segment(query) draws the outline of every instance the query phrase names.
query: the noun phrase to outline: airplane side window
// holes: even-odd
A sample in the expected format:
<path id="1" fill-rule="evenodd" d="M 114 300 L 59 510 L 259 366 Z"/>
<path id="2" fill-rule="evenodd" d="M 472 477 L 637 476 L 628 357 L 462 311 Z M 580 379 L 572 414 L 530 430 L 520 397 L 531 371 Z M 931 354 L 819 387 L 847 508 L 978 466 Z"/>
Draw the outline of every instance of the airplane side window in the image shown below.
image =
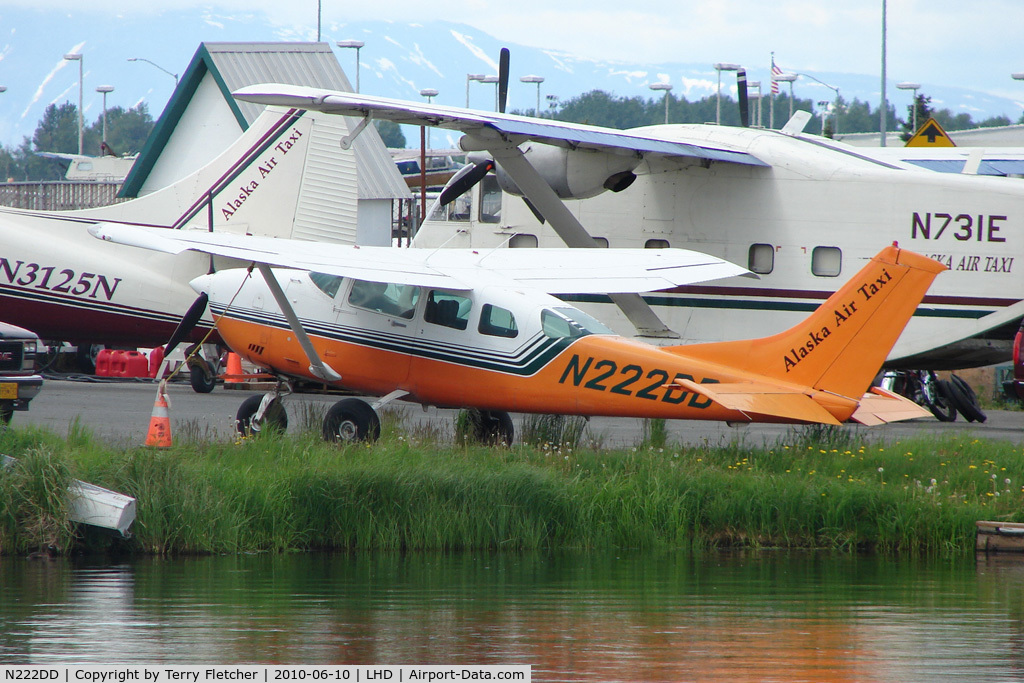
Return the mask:
<path id="1" fill-rule="evenodd" d="M 455 294 L 434 290 L 428 294 L 424 318 L 425 322 L 460 330 L 467 330 L 469 314 L 472 306 L 472 301 L 465 297 Z"/>
<path id="2" fill-rule="evenodd" d="M 667 240 L 661 239 L 647 239 L 644 245 L 644 249 L 662 249 L 669 248 L 670 244 Z"/>
<path id="3" fill-rule="evenodd" d="M 601 248 L 609 248 L 609 242 L 607 238 L 603 237 L 592 237 L 593 240 L 596 247 Z"/>
<path id="4" fill-rule="evenodd" d="M 538 239 L 535 235 L 522 233 L 513 236 L 509 241 L 509 248 L 538 248 Z"/>
<path id="5" fill-rule="evenodd" d="M 484 223 L 500 223 L 502 193 L 496 178 L 492 174 L 485 177 L 480 185 L 481 199 L 480 213 L 479 220 Z"/>
<path id="6" fill-rule="evenodd" d="M 768 274 L 772 272 L 774 268 L 774 246 L 767 244 L 754 244 L 750 246 L 748 254 L 748 269 L 752 272 L 758 274 Z"/>
<path id="7" fill-rule="evenodd" d="M 836 277 L 840 275 L 841 271 L 841 249 L 834 247 L 825 247 L 815 247 L 812 252 L 812 262 L 811 266 L 812 272 L 815 276 L 826 277 Z"/>
<path id="8" fill-rule="evenodd" d="M 333 299 L 337 294 L 343 281 L 343 277 L 339 276 L 316 272 L 310 272 L 309 276 L 314 285 L 322 291 L 329 297 Z"/>
<path id="9" fill-rule="evenodd" d="M 416 286 L 354 280 L 348 299 L 349 304 L 357 307 L 393 316 L 409 319 L 413 317 L 420 290 Z"/>
<path id="10" fill-rule="evenodd" d="M 553 339 L 566 338 L 574 339 L 589 334 L 614 334 L 611 330 L 595 319 L 578 309 L 567 307 L 560 307 L 554 310 L 544 309 L 541 314 L 542 329 L 545 335 Z"/>
<path id="11" fill-rule="evenodd" d="M 482 308 L 478 331 L 484 335 L 514 338 L 519 334 L 514 316 L 511 311 L 486 303 Z"/>

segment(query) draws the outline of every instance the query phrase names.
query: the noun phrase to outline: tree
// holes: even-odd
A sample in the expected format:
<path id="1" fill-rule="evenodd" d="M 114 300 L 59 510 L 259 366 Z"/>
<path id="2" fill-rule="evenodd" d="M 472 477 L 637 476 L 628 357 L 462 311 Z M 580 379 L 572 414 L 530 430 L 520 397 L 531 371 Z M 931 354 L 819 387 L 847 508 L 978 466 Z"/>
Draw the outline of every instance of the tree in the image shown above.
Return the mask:
<path id="1" fill-rule="evenodd" d="M 387 148 L 404 149 L 407 143 L 404 134 L 399 125 L 392 121 L 386 120 L 374 121 L 377 130 Z"/>
<path id="2" fill-rule="evenodd" d="M 108 108 L 107 113 L 107 145 L 118 155 L 138 153 L 142 150 L 154 125 L 146 103 L 141 103 L 135 107 L 126 110 L 121 107 Z M 103 117 L 102 112 L 97 120 L 86 129 L 85 148 L 87 154 L 99 155 L 103 126 Z"/>

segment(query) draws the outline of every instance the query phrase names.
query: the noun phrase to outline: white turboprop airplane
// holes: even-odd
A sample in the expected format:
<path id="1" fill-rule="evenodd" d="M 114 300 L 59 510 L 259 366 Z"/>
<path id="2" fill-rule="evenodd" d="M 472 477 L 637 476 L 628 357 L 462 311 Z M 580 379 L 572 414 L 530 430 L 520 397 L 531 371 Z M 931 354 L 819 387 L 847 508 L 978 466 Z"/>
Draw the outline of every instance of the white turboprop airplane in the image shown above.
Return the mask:
<path id="1" fill-rule="evenodd" d="M 437 406 L 476 409 L 478 437 L 512 443 L 510 412 L 645 417 L 728 421 L 840 424 L 848 419 L 870 425 L 928 415 L 913 403 L 883 389 L 868 389 L 880 365 L 943 264 L 893 246 L 883 249 L 816 311 L 788 331 L 762 340 L 661 347 L 616 336 L 593 318 L 549 295 L 553 292 L 632 294 L 744 274 L 745 269 L 704 254 L 681 250 L 610 250 L 587 254 L 573 249 L 507 250 L 430 250 L 328 245 L 188 230 L 154 230 L 122 225 L 98 225 L 90 232 L 102 240 L 178 255 L 195 252 L 236 259 L 250 267 L 224 269 L 192 280 L 202 306 L 209 300 L 220 336 L 235 352 L 279 377 L 277 391 L 247 399 L 236 414 L 239 432 L 252 433 L 268 425 L 288 426 L 282 400 L 292 379 L 305 379 L 382 398 L 372 405 L 357 398 L 343 398 L 328 411 L 322 428 L 325 439 L 374 440 L 380 432 L 376 407 L 397 399 Z"/>
<path id="2" fill-rule="evenodd" d="M 460 147 L 479 156 L 477 164 L 453 180 L 441 200 L 451 202 L 422 226 L 414 244 L 424 247 L 569 246 L 653 247 L 685 246 L 745 265 L 762 277 L 756 282 L 736 280 L 677 287 L 651 294 L 611 297 L 619 311 L 604 296 L 567 296 L 621 334 L 673 337 L 699 342 L 755 337 L 788 328 L 830 295 L 839 279 L 877 251 L 879 245 L 896 241 L 945 264 L 951 270 L 927 296 L 888 359 L 889 366 L 922 369 L 953 369 L 1004 361 L 1010 357 L 1010 341 L 1024 312 L 1021 272 L 1024 267 L 1024 185 L 1018 179 L 934 173 L 902 162 L 882 162 L 855 148 L 801 132 L 808 115 L 801 112 L 781 131 L 701 125 L 668 125 L 621 131 L 526 117 L 275 84 L 250 86 L 235 94 L 244 100 L 463 131 Z M 453 200 L 480 180 L 469 199 Z M 524 195 L 529 206 L 510 195 Z"/>
<path id="3" fill-rule="evenodd" d="M 354 168 L 353 151 L 338 148 L 338 141 L 349 132 L 342 119 L 294 109 L 265 111 L 226 151 L 203 168 L 161 190 L 134 200 L 90 210 L 47 212 L 0 207 L 0 319 L 33 330 L 43 339 L 75 342 L 82 349 L 95 342 L 117 345 L 155 347 L 166 342 L 195 296 L 187 281 L 212 269 L 211 257 L 195 253 L 180 259 L 97 242 L 87 231 L 99 222 L 174 228 L 197 225 L 217 231 L 273 237 L 300 237 L 328 241 L 355 240 L 358 192 L 352 173 L 339 173 L 339 159 L 346 155 Z M 205 361 L 193 366 L 192 379 L 197 389 L 211 390 L 214 372 Z M 192 337 L 196 340 L 212 325 L 208 317 Z"/>

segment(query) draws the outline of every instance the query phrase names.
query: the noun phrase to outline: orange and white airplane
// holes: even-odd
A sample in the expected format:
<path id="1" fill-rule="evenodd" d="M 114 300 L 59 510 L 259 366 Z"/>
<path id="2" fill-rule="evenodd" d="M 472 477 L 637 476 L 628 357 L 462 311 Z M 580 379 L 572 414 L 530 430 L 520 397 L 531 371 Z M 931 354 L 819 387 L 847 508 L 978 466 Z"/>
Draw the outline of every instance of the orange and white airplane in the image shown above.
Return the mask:
<path id="1" fill-rule="evenodd" d="M 363 248 L 187 230 L 165 231 L 103 223 L 90 231 L 103 240 L 175 254 L 192 251 L 250 262 L 249 268 L 233 268 L 195 278 L 190 285 L 208 298 L 220 337 L 238 354 L 280 378 L 277 391 L 248 399 L 237 413 L 240 431 L 255 431 L 267 424 L 288 424 L 281 400 L 291 379 L 306 379 L 383 398 L 372 404 L 353 398 L 342 399 L 328 411 L 322 430 L 327 439 L 375 439 L 379 433 L 378 406 L 397 399 L 441 407 L 473 408 L 482 412 L 481 436 L 512 440 L 511 412 L 733 421 L 839 424 L 850 419 L 869 425 L 929 415 L 910 401 L 869 385 L 936 275 L 947 268 L 936 261 L 892 246 L 884 249 L 800 325 L 765 339 L 680 346 L 656 346 L 618 336 L 590 316 L 554 297 L 551 293 L 638 293 L 741 274 L 746 270 L 715 257 L 679 249 L 650 250 L 498 249 L 490 251 Z"/>

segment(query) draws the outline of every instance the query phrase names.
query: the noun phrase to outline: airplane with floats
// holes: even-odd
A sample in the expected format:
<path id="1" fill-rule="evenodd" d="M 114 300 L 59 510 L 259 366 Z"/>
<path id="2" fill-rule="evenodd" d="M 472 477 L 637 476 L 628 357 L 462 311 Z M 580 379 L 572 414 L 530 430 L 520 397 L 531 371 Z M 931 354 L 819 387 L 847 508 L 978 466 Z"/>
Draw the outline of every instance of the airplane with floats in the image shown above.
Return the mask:
<path id="1" fill-rule="evenodd" d="M 762 339 L 705 344 L 657 346 L 617 335 L 589 315 L 557 298 L 551 293 L 634 294 L 746 274 L 745 269 L 717 258 L 687 250 L 465 249 L 422 250 L 328 245 L 191 230 L 157 230 L 101 223 L 89 231 L 100 240 L 182 256 L 195 253 L 233 259 L 249 267 L 220 269 L 192 280 L 199 310 L 209 302 L 220 337 L 239 355 L 278 377 L 276 390 L 248 398 L 239 409 L 236 423 L 243 434 L 288 425 L 283 400 L 294 380 L 307 380 L 380 398 L 373 403 L 349 396 L 327 411 L 322 434 L 329 440 L 374 440 L 379 434 L 378 407 L 396 400 L 479 411 L 479 437 L 511 443 L 514 434 L 509 412 L 759 422 L 839 424 L 851 420 L 869 425 L 929 415 L 912 401 L 870 385 L 881 364 L 938 273 L 947 269 L 936 261 L 893 246 L 883 249 L 805 320 L 785 332 Z"/>
<path id="2" fill-rule="evenodd" d="M 241 234 L 352 242 L 356 237 L 357 187 L 351 170 L 355 164 L 352 150 L 338 147 L 338 142 L 349 132 L 342 119 L 295 109 L 266 111 L 228 149 L 204 167 L 156 192 L 114 205 L 78 211 L 39 211 L 0 207 L 0 319 L 32 330 L 45 340 L 67 341 L 86 349 L 93 343 L 133 347 L 154 347 L 166 341 L 195 296 L 186 282 L 211 270 L 210 257 L 194 254 L 190 258 L 170 260 L 166 255 L 100 244 L 89 235 L 88 229 L 100 222 L 173 228 L 200 225 L 206 229 Z M 195 388 L 204 392 L 213 389 L 218 353 L 212 348 L 193 361 L 191 376 Z M 194 342 L 213 324 L 208 317 L 193 333 Z M 390 243 L 390 225 L 384 227 L 383 243 Z"/>
<path id="3" fill-rule="evenodd" d="M 809 115 L 800 111 L 781 131 L 709 125 L 661 125 L 623 131 L 535 118 L 273 84 L 250 86 L 234 94 L 243 100 L 462 131 L 461 148 L 476 157 L 442 192 L 441 204 L 419 230 L 415 246 L 476 248 L 573 246 L 647 247 L 685 246 L 745 265 L 761 277 L 756 281 L 730 279 L 630 296 L 567 295 L 567 299 L 603 321 L 620 334 L 701 342 L 754 337 L 788 328 L 826 299 L 852 264 L 872 255 L 879 244 L 897 241 L 941 262 L 951 271 L 924 300 L 887 360 L 887 367 L 927 370 L 958 369 L 1009 360 L 1011 340 L 1024 313 L 1020 274 L 1024 264 L 1024 184 L 1013 178 L 935 173 L 901 161 L 878 159 L 859 149 L 802 132 Z"/>

